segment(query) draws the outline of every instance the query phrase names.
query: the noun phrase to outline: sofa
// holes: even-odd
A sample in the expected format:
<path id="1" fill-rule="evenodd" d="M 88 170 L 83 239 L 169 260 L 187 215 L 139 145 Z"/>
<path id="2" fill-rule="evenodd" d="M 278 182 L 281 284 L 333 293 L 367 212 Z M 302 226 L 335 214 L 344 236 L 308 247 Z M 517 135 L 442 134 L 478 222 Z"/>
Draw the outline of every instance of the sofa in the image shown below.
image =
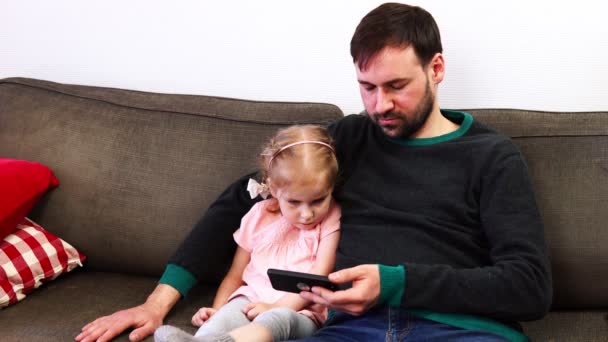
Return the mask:
<path id="1" fill-rule="evenodd" d="M 206 96 L 162 94 L 111 88 L 63 84 L 27 78 L 0 79 L 0 157 L 35 161 L 50 167 L 61 184 L 42 198 L 27 217 L 71 244 L 87 257 L 85 265 L 44 284 L 18 303 L 0 310 L 0 341 L 70 341 L 79 333 L 82 326 L 99 316 L 142 303 L 155 286 L 169 258 L 210 204 L 233 179 L 255 170 L 255 158 L 262 142 L 279 127 L 301 123 L 326 124 L 345 115 L 332 104 L 292 102 L 268 102 Z M 467 111 L 479 120 L 512 137 L 526 157 L 543 218 L 553 271 L 554 295 L 551 312 L 542 320 L 521 323 L 532 341 L 608 341 L 608 112 L 550 112 L 509 109 L 472 109 Z M 230 252 L 209 261 L 208 275 L 166 316 L 165 322 L 194 333 L 189 318 L 199 307 L 211 304 L 216 288 L 231 260 Z M 115 340 L 127 341 L 129 335 L 125 332 Z"/>

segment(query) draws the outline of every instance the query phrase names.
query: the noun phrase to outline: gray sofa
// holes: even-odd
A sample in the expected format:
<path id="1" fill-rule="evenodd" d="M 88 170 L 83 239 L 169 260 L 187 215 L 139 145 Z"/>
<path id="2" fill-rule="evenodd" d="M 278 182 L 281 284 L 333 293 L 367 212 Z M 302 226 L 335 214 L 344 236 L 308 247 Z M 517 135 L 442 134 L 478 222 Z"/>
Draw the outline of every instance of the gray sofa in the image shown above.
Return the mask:
<path id="1" fill-rule="evenodd" d="M 255 169 L 255 155 L 262 141 L 279 127 L 297 123 L 325 124 L 344 115 L 339 108 L 331 104 L 251 101 L 217 97 L 159 94 L 117 89 L 61 84 L 25 78 L 0 79 L 0 156 L 37 161 L 50 167 L 61 182 L 60 186 L 46 195 L 30 215 L 38 223 L 75 246 L 88 257 L 85 267 L 60 277 L 30 294 L 21 302 L 0 311 L 0 341 L 70 341 L 84 324 L 101 315 L 142 303 L 155 286 L 167 260 L 211 202 L 236 178 Z M 553 310 L 543 320 L 523 323 L 526 333 L 535 341 L 608 341 L 608 335 L 608 130 L 608 112 L 557 113 L 508 109 L 468 110 L 477 119 L 512 137 L 526 156 L 544 220 L 546 237 L 549 244 L 554 280 Z M 229 263 L 229 258 L 212 259 L 204 283 L 194 288 L 186 299 L 179 302 L 164 322 L 192 331 L 190 317 L 197 308 L 211 303 L 217 284 Z M 127 341 L 127 333 L 116 340 Z"/>

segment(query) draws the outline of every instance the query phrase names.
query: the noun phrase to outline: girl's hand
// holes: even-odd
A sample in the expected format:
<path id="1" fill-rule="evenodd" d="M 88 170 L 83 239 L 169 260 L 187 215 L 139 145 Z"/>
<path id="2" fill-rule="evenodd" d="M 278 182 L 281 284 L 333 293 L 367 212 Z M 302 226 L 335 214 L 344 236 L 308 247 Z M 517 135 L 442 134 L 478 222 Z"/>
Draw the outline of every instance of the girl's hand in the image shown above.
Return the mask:
<path id="1" fill-rule="evenodd" d="M 202 326 L 202 324 L 211 318 L 217 311 L 216 309 L 205 307 L 204 307 L 200 309 L 193 315 L 192 319 L 192 323 L 193 325 L 198 327 Z"/>
<path id="2" fill-rule="evenodd" d="M 263 303 L 248 303 L 243 310 L 243 312 L 248 318 L 248 319 L 252 320 L 260 314 L 276 307 L 278 307 L 273 304 Z"/>

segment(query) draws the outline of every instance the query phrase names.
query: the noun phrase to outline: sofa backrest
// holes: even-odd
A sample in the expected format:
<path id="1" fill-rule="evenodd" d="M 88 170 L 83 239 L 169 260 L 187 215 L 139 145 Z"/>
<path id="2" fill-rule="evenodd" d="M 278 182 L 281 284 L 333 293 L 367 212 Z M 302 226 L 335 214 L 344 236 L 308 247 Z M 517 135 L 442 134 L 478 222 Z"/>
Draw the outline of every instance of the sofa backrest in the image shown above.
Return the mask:
<path id="1" fill-rule="evenodd" d="M 44 197 L 32 215 L 33 219 L 77 247 L 89 257 L 87 268 L 157 276 L 161 274 L 166 261 L 208 206 L 226 186 L 239 177 L 255 169 L 255 156 L 263 140 L 280 127 L 297 123 L 325 124 L 342 116 L 340 109 L 329 104 L 265 102 L 203 96 L 159 94 L 126 90 L 61 84 L 30 79 L 15 78 L 0 80 L 0 156 L 37 161 L 51 167 L 62 184 Z M 544 223 L 552 264 L 554 283 L 554 309 L 608 308 L 608 228 L 608 112 L 559 113 L 508 109 L 476 109 L 468 111 L 477 119 L 512 137 L 526 157 Z"/>
<path id="2" fill-rule="evenodd" d="M 526 159 L 533 182 L 537 200 L 543 219 L 552 265 L 554 288 L 553 307 L 561 309 L 608 308 L 608 112 L 587 112 L 565 113 L 503 109 L 466 110 L 480 121 L 511 137 L 520 148 Z"/>
<path id="3" fill-rule="evenodd" d="M 162 273 L 168 259 L 207 208 L 228 185 L 239 177 L 256 170 L 256 157 L 263 141 L 280 127 L 300 123 L 326 124 L 343 116 L 339 108 L 330 104 L 251 101 L 203 96 L 158 94 L 117 89 L 60 84 L 32 79 L 13 78 L 0 80 L 0 156 L 40 162 L 53 170 L 61 184 L 44 198 L 31 215 L 34 220 L 75 246 L 88 257 L 87 269 L 104 271 L 122 271 L 131 273 L 158 276 Z"/>

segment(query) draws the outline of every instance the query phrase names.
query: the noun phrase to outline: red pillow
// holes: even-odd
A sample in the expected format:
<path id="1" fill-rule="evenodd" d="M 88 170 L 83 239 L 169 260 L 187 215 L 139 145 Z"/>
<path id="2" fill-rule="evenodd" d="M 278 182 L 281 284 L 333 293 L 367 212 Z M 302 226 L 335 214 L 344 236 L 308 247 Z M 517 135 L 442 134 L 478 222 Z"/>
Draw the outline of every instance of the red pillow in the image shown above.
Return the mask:
<path id="1" fill-rule="evenodd" d="M 86 257 L 67 242 L 50 233 L 32 221 L 26 218 L 13 233 L 0 240 L 0 308 L 13 304 L 25 298 L 25 296 L 43 284 L 82 265 Z"/>
<path id="2" fill-rule="evenodd" d="M 45 166 L 38 163 L 12 159 L 0 158 L 0 240 L 15 230 L 17 226 L 30 211 L 39 200 L 43 194 L 59 185 L 59 182 L 50 169 Z"/>

